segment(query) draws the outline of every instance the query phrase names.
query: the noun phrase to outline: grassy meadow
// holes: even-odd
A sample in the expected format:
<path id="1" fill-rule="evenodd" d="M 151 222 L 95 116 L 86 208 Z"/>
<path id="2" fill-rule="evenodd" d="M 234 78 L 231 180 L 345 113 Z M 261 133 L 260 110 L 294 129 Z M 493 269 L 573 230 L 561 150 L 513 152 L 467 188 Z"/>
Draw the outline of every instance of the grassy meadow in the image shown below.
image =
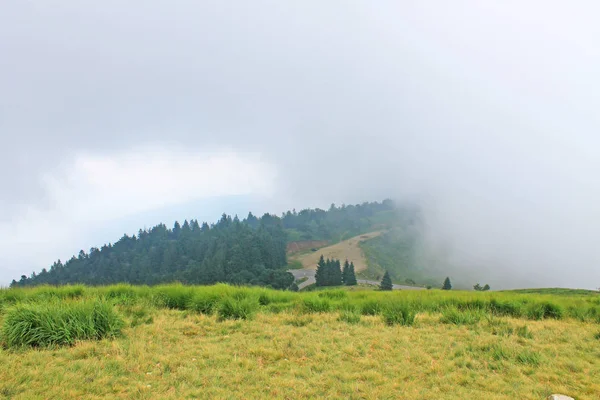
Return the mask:
<path id="1" fill-rule="evenodd" d="M 541 399 L 558 391 L 579 399 L 600 399 L 600 295 L 592 293 L 551 293 L 408 291 L 332 290 L 298 293 L 222 285 L 199 287 L 169 285 L 153 287 L 120 285 L 104 287 L 67 286 L 0 290 L 0 397 L 20 399 L 73 398 L 173 399 L 190 398 L 400 398 Z"/>

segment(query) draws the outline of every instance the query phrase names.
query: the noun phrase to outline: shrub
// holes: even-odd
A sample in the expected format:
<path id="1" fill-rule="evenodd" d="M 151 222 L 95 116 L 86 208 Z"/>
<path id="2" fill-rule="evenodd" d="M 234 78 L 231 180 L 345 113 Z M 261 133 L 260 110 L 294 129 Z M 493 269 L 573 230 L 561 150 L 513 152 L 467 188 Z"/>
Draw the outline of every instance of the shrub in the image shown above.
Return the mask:
<path id="1" fill-rule="evenodd" d="M 123 321 L 115 312 L 110 304 L 98 301 L 75 303 L 62 303 L 54 302 L 43 304 L 26 304 L 18 305 L 8 311 L 3 325 L 2 334 L 7 346 L 12 347 L 32 346 L 37 347 L 48 347 L 73 344 L 78 340 L 96 340 L 118 336 L 123 326 Z"/>
<path id="2" fill-rule="evenodd" d="M 252 319 L 259 305 L 255 299 L 249 297 L 240 299 L 236 299 L 232 297 L 227 297 L 223 299 L 218 308 L 219 320 L 232 319 L 244 319 L 242 320 Z"/>
<path id="3" fill-rule="evenodd" d="M 399 324 L 405 326 L 410 326 L 414 325 L 416 314 L 411 308 L 408 304 L 402 303 L 390 303 L 385 306 L 382 311 L 383 321 L 388 325 L 392 325 Z"/>

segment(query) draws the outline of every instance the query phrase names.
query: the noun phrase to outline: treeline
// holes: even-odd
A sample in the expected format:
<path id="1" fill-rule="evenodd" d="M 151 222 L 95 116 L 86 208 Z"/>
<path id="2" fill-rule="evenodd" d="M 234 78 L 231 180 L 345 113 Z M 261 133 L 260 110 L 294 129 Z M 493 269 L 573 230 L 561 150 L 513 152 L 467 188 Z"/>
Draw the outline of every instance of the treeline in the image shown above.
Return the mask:
<path id="1" fill-rule="evenodd" d="M 399 215 L 410 218 L 414 215 L 412 208 L 397 209 L 391 200 L 338 207 L 332 205 L 329 210 L 313 209 L 285 212 L 279 217 L 268 213 L 259 218 L 250 213 L 242 220 L 225 215 L 215 224 L 200 223 L 196 220 L 176 222 L 171 230 L 162 223 L 150 229 L 139 230 L 137 235 L 125 235 L 115 243 L 92 248 L 87 252 L 83 250 L 66 262 L 56 261 L 47 269 L 12 281 L 11 287 L 30 286 L 44 284 L 56 285 L 78 283 L 93 285 L 105 285 L 117 283 L 146 284 L 150 285 L 177 281 L 188 284 L 212 284 L 217 282 L 268 286 L 279 289 L 293 288 L 293 276 L 285 271 L 287 242 L 301 238 L 314 239 L 332 239 L 345 235 L 352 236 L 366 232 L 381 224 L 395 222 Z"/>
<path id="2" fill-rule="evenodd" d="M 305 209 L 299 212 L 295 210 L 284 212 L 281 217 L 284 228 L 288 231 L 290 240 L 342 240 L 371 230 L 379 225 L 387 225 L 402 217 L 413 218 L 416 210 L 412 207 L 398 207 L 390 200 L 385 200 L 381 202 L 373 202 L 354 205 L 343 205 L 338 207 L 332 204 L 329 210 L 318 209 Z"/>
<path id="3" fill-rule="evenodd" d="M 338 286 L 343 285 L 352 286 L 357 284 L 355 273 L 355 268 L 353 262 L 349 263 L 346 259 L 342 270 L 340 260 L 336 259 L 324 259 L 322 254 L 317 265 L 317 269 L 315 274 L 316 286 Z"/>
<path id="4" fill-rule="evenodd" d="M 280 218 L 267 214 L 259 219 L 250 213 L 244 221 L 225 215 L 216 223 L 210 226 L 206 223 L 200 225 L 197 220 L 185 221 L 181 226 L 177 221 L 172 229 L 160 224 L 148 230 L 140 230 L 137 236 L 124 235 L 117 243 L 105 245 L 101 248 L 93 248 L 87 253 L 83 251 L 63 264 L 59 259 L 48 270 L 44 269 L 38 274 L 34 273 L 29 277 L 23 275 L 19 281 L 13 280 L 11 287 L 45 284 L 56 285 L 79 283 L 91 285 L 104 285 L 123 282 L 149 285 L 177 281 L 192 284 L 211 284 L 219 282 L 268 286 L 279 289 L 285 289 L 293 285 L 294 277 L 286 271 L 286 234 Z"/>

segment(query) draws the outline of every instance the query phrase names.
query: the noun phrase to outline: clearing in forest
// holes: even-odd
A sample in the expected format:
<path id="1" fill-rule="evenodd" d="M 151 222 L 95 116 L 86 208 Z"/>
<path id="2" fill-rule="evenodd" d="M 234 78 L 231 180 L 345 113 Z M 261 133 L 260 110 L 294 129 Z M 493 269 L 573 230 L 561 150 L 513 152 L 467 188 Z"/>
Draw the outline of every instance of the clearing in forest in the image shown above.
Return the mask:
<path id="1" fill-rule="evenodd" d="M 343 260 L 347 259 L 354 262 L 356 272 L 364 271 L 367 267 L 367 261 L 363 252 L 359 245 L 361 242 L 372 239 L 381 235 L 383 231 L 369 232 L 371 233 L 362 234 L 336 244 L 319 249 L 317 251 L 298 255 L 290 257 L 291 261 L 297 260 L 302 263 L 303 268 L 308 269 L 315 269 L 321 254 L 326 258 Z"/>

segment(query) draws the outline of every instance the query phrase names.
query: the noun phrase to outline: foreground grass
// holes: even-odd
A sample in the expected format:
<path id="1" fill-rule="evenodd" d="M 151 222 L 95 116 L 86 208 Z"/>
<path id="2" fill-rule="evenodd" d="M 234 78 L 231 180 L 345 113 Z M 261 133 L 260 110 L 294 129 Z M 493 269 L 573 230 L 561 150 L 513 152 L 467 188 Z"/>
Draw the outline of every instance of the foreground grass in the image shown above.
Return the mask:
<path id="1" fill-rule="evenodd" d="M 66 305 L 107 303 L 125 323 L 120 335 L 112 339 L 69 341 L 67 347 L 13 347 L 5 334 L 0 339 L 0 397 L 21 399 L 64 398 L 180 399 L 185 398 L 397 398 L 542 399 L 553 392 L 562 392 L 578 399 L 598 399 L 600 384 L 600 296 L 424 291 L 388 292 L 331 290 L 308 293 L 296 293 L 220 285 L 208 287 L 169 285 L 150 288 L 122 285 L 97 288 L 73 287 L 0 290 L 0 322 L 5 329 L 12 327 L 9 316 L 20 310 L 64 310 Z"/>
<path id="2" fill-rule="evenodd" d="M 76 346 L 52 350 L 0 351 L 0 394 L 20 399 L 63 398 L 179 399 L 184 398 L 410 398 L 429 399 L 452 398 L 487 399 L 541 399 L 553 392 L 563 392 L 581 399 L 596 399 L 600 389 L 600 342 L 593 337 L 599 327 L 592 324 L 551 320 L 527 322 L 528 335 L 517 334 L 524 321 L 509 318 L 466 326 L 439 324 L 439 315 L 419 315 L 414 327 L 389 326 L 377 316 L 363 316 L 358 324 L 339 321 L 335 313 L 315 315 L 290 313 L 260 314 L 252 321 L 219 321 L 218 317 L 173 310 L 155 310 L 154 321 L 125 329 L 124 336 L 113 341 L 81 342 Z"/>

